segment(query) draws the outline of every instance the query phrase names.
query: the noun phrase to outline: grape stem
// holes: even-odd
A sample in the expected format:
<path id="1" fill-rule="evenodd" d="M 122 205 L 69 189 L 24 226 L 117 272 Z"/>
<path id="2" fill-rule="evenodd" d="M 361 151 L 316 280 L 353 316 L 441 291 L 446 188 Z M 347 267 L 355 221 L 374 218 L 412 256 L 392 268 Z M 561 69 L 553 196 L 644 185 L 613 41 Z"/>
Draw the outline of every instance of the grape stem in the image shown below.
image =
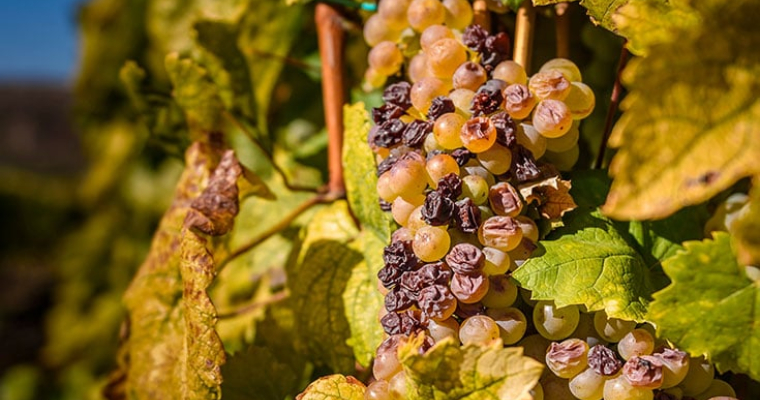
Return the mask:
<path id="1" fill-rule="evenodd" d="M 290 294 L 287 289 L 282 291 L 275 293 L 270 297 L 266 300 L 256 302 L 242 306 L 232 311 L 227 312 L 223 313 L 218 313 L 217 318 L 220 319 L 227 319 L 236 317 L 256 310 L 279 302 L 288 299 Z"/>
<path id="2" fill-rule="evenodd" d="M 487 31 L 490 31 L 491 27 L 490 14 L 487 8 L 487 4 L 486 0 L 475 0 L 473 3 L 473 22 L 481 27 Z"/>
<path id="3" fill-rule="evenodd" d="M 569 38 L 570 34 L 570 26 L 569 3 L 560 3 L 555 5 L 555 20 L 556 42 L 556 56 L 559 58 L 563 58 L 570 59 L 570 42 Z"/>
<path id="4" fill-rule="evenodd" d="M 530 62 L 532 54 L 532 50 L 535 22 L 535 10 L 531 0 L 525 0 L 519 8 L 517 12 L 515 32 L 515 38 L 514 61 L 521 65 L 525 69 L 526 73 L 530 74 Z"/>
<path id="5" fill-rule="evenodd" d="M 624 44 L 623 45 L 620 55 L 614 84 L 606 117 L 602 140 L 601 141 L 596 160 L 594 165 L 594 169 L 598 169 L 602 168 L 604 161 L 608 142 L 611 131 L 614 118 L 619 106 L 623 89 L 621 81 L 621 74 L 627 63 L 629 55 L 629 53 Z"/>
<path id="6" fill-rule="evenodd" d="M 315 18 L 321 62 L 323 100 L 326 125 L 328 133 L 328 170 L 329 176 L 328 191 L 337 197 L 344 197 L 345 191 L 341 151 L 343 143 L 343 106 L 346 101 L 345 97 L 344 79 L 345 63 L 344 59 L 345 33 L 341 15 L 332 5 L 325 3 L 317 3 L 315 11 Z"/>

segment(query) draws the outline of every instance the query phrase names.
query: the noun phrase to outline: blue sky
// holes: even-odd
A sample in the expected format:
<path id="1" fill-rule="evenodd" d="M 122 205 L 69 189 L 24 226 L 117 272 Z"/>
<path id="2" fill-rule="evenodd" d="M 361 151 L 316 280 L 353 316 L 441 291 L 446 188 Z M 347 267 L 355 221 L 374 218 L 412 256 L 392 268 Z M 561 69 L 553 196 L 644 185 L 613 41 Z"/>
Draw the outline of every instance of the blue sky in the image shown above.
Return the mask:
<path id="1" fill-rule="evenodd" d="M 78 44 L 76 22 L 77 5 L 82 3 L 82 0 L 0 0 L 0 81 L 47 81 L 70 82 L 74 75 L 78 56 L 77 49 Z"/>

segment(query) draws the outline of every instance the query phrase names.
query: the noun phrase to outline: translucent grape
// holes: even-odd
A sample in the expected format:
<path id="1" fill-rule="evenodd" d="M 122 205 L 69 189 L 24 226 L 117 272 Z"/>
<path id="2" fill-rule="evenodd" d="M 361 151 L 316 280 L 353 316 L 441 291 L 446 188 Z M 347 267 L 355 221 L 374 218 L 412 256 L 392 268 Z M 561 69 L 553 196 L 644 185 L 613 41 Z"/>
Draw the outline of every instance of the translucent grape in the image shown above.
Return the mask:
<path id="1" fill-rule="evenodd" d="M 386 75 L 380 73 L 372 68 L 368 68 L 365 72 L 363 86 L 363 90 L 370 91 L 374 89 L 379 88 L 383 86 L 387 79 Z"/>
<path id="2" fill-rule="evenodd" d="M 495 275 L 507 273 L 511 264 L 508 253 L 491 247 L 484 247 L 482 251 L 486 259 L 486 263 L 482 272 L 488 275 Z"/>
<path id="3" fill-rule="evenodd" d="M 463 146 L 460 134 L 462 127 L 466 121 L 465 118 L 457 113 L 448 113 L 439 117 L 434 124 L 433 131 L 437 143 L 444 149 L 455 149 Z"/>
<path id="4" fill-rule="evenodd" d="M 492 77 L 495 79 L 499 79 L 505 82 L 509 85 L 514 84 L 519 84 L 526 85 L 528 81 L 526 72 L 521 65 L 511 60 L 507 60 L 500 63 L 495 67 L 492 73 Z"/>
<path id="5" fill-rule="evenodd" d="M 487 80 L 487 73 L 481 65 L 471 61 L 463 63 L 457 67 L 452 77 L 452 83 L 454 88 L 458 89 L 462 88 L 472 90 L 473 92 L 478 90 Z"/>
<path id="6" fill-rule="evenodd" d="M 407 10 L 412 0 L 385 0 L 379 2 L 376 16 L 380 16 L 387 26 L 398 30 L 402 30 L 407 27 L 408 23 L 407 16 Z"/>
<path id="7" fill-rule="evenodd" d="M 434 133 L 432 132 L 427 135 L 423 144 L 423 148 L 427 154 L 436 151 L 444 151 L 445 149 L 438 143 Z"/>
<path id="8" fill-rule="evenodd" d="M 474 153 L 479 153 L 488 150 L 496 141 L 497 132 L 493 123 L 489 118 L 482 116 L 478 117 L 472 118 L 462 126 L 460 133 L 460 137 L 465 148 Z"/>
<path id="9" fill-rule="evenodd" d="M 547 143 L 547 139 L 538 132 L 532 124 L 524 122 L 517 125 L 516 136 L 517 143 L 522 145 L 532 153 L 534 158 L 538 159 L 542 157 L 546 151 Z"/>
<path id="10" fill-rule="evenodd" d="M 460 173 L 463 175 L 476 175 L 480 176 L 486 180 L 488 186 L 493 186 L 496 182 L 494 176 L 486 169 L 476 160 L 471 160 L 461 168 L 462 172 Z"/>
<path id="11" fill-rule="evenodd" d="M 556 138 L 561 136 L 569 131 L 573 123 L 572 116 L 568 108 L 563 101 L 549 99 L 541 101 L 537 104 L 533 114 L 532 121 L 533 125 L 540 134 L 548 138 Z"/>
<path id="12" fill-rule="evenodd" d="M 429 76 L 427 65 L 427 59 L 424 53 L 419 53 L 411 58 L 409 62 L 408 71 L 409 79 L 412 83 L 416 83 L 424 78 Z"/>
<path id="13" fill-rule="evenodd" d="M 391 175 L 389 170 L 380 176 L 377 181 L 376 190 L 380 198 L 388 202 L 393 202 L 399 195 L 391 188 L 390 183 Z"/>
<path id="14" fill-rule="evenodd" d="M 529 80 L 528 84 L 529 88 L 539 100 L 544 100 L 551 99 L 560 101 L 565 99 L 569 94 L 571 87 L 570 83 L 561 72 L 554 70 L 550 70 L 548 71 L 540 72 L 532 76 Z"/>
<path id="15" fill-rule="evenodd" d="M 497 308 L 503 308 L 510 307 L 516 300 L 518 292 L 517 286 L 512 283 L 507 275 L 493 275 L 488 278 L 490 282 L 488 291 L 481 301 L 486 307 Z"/>
<path id="16" fill-rule="evenodd" d="M 470 108 L 475 92 L 468 89 L 460 88 L 461 89 L 456 89 L 449 93 L 449 97 L 454 103 L 458 113 L 468 118 L 471 114 Z"/>
<path id="17" fill-rule="evenodd" d="M 718 379 L 711 380 L 711 382 L 709 387 L 703 392 L 695 396 L 695 400 L 708 400 L 712 398 L 722 396 L 732 398 L 736 398 L 736 393 L 732 387 L 726 382 Z"/>
<path id="18" fill-rule="evenodd" d="M 587 355 L 589 347 L 585 341 L 575 338 L 569 338 L 560 343 L 552 343 L 546 353 L 546 364 L 555 375 L 562 378 L 569 379 L 573 377 L 584 370 L 588 364 Z"/>
<path id="19" fill-rule="evenodd" d="M 499 327 L 494 320 L 487 316 L 477 315 L 465 319 L 460 326 L 459 335 L 462 344 L 466 345 L 470 344 L 481 345 L 487 344 L 500 337 Z"/>
<path id="20" fill-rule="evenodd" d="M 431 187 L 435 189 L 438 185 L 438 181 L 446 175 L 451 174 L 459 175 L 460 168 L 455 159 L 447 154 L 439 154 L 432 157 L 427 161 L 426 168 L 430 180 L 429 182 Z"/>
<path id="21" fill-rule="evenodd" d="M 477 154 L 478 161 L 490 172 L 495 175 L 500 175 L 506 173 L 510 168 L 512 160 L 511 150 L 498 144 L 494 144 L 487 150 Z"/>
<path id="22" fill-rule="evenodd" d="M 545 400 L 577 400 L 572 394 L 569 389 L 568 380 L 566 379 L 560 378 L 551 373 L 549 373 L 540 380 L 543 390 Z"/>
<path id="23" fill-rule="evenodd" d="M 484 204 L 488 198 L 489 189 L 487 181 L 479 175 L 467 175 L 462 178 L 462 198 L 469 198 L 477 205 Z"/>
<path id="24" fill-rule="evenodd" d="M 364 400 L 391 400 L 393 399 L 390 392 L 389 385 L 388 381 L 384 380 L 376 380 L 368 385 L 364 394 Z"/>
<path id="25" fill-rule="evenodd" d="M 394 42 L 388 41 L 382 41 L 373 47 L 368 54 L 368 59 L 369 67 L 378 73 L 387 76 L 395 74 L 400 68 L 403 62 L 403 56 L 401 52 Z"/>
<path id="26" fill-rule="evenodd" d="M 550 340 L 561 340 L 570 336 L 579 324 L 579 311 L 576 305 L 570 305 L 560 308 L 556 307 L 553 302 L 547 301 L 539 301 L 536 305 L 533 311 L 533 322 L 539 334 Z"/>
<path id="27" fill-rule="evenodd" d="M 456 319 L 450 317 L 441 321 L 430 320 L 427 328 L 430 335 L 436 342 L 443 340 L 448 337 L 453 337 L 459 343 L 459 338 L 458 334 L 460 326 Z"/>
<path id="28" fill-rule="evenodd" d="M 577 162 L 579 158 L 580 153 L 580 149 L 578 143 L 569 150 L 562 152 L 558 153 L 547 151 L 545 152 L 544 157 L 555 166 L 558 170 L 563 171 L 570 171 Z"/>
<path id="29" fill-rule="evenodd" d="M 363 35 L 366 43 L 371 47 L 373 47 L 384 41 L 396 42 L 401 36 L 402 29 L 395 29 L 387 25 L 381 16 L 377 14 L 372 14 L 366 21 L 363 28 Z M 384 3 L 393 3 L 391 0 Z"/>
<path id="30" fill-rule="evenodd" d="M 417 230 L 423 227 L 428 226 L 423 217 L 422 216 L 422 206 L 421 206 L 414 209 L 407 219 L 407 223 L 405 227 L 413 234 L 416 234 Z"/>
<path id="31" fill-rule="evenodd" d="M 500 337 L 505 345 L 511 345 L 516 343 L 522 339 L 527 329 L 527 320 L 524 314 L 517 308 L 510 307 L 508 308 L 490 308 L 486 310 L 487 316 L 491 317 L 499 327 Z"/>
<path id="32" fill-rule="evenodd" d="M 555 58 L 544 63 L 538 72 L 542 72 L 552 70 L 556 70 L 562 73 L 566 78 L 568 80 L 572 82 L 578 82 L 582 81 L 582 77 L 580 71 L 573 61 L 567 59 L 561 58 Z"/>
<path id="33" fill-rule="evenodd" d="M 607 318 L 605 311 L 599 311 L 594 316 L 594 326 L 597 332 L 601 337 L 603 339 L 609 342 L 614 343 L 619 341 L 628 333 L 634 329 L 636 325 L 636 321 L 628 321 L 615 318 Z"/>
<path id="34" fill-rule="evenodd" d="M 703 357 L 702 356 L 695 358 L 691 358 L 687 374 L 678 386 L 683 390 L 683 394 L 687 396 L 694 396 L 708 389 L 714 377 L 714 373 L 715 371 L 713 365 Z"/>
<path id="35" fill-rule="evenodd" d="M 437 261 L 444 257 L 450 248 L 450 238 L 447 231 L 439 227 L 425 226 L 416 231 L 414 240 L 412 244 L 415 255 L 421 260 L 425 262 L 430 262 Z"/>
<path id="36" fill-rule="evenodd" d="M 555 153 L 559 153 L 571 150 L 575 146 L 577 145 L 580 134 L 579 129 L 579 124 L 575 121 L 569 130 L 562 136 L 555 138 L 546 138 L 546 150 Z"/>
<path id="37" fill-rule="evenodd" d="M 505 89 L 503 94 L 505 111 L 515 120 L 521 120 L 529 116 L 536 104 L 537 100 L 526 85 L 517 83 L 518 84 L 511 84 Z"/>
<path id="38" fill-rule="evenodd" d="M 463 30 L 472 23 L 473 13 L 472 7 L 467 0 L 443 0 L 443 5 L 446 10 L 445 24 L 450 27 L 453 29 Z"/>
<path id="39" fill-rule="evenodd" d="M 478 236 L 480 243 L 484 246 L 492 247 L 504 251 L 509 251 L 517 247 L 522 239 L 522 230 L 512 217 L 504 216 L 494 216 L 485 220 L 481 225 L 478 231 Z"/>
<path id="40" fill-rule="evenodd" d="M 460 65 L 467 61 L 467 54 L 464 47 L 456 40 L 451 38 L 442 38 L 431 45 L 426 54 L 428 62 L 428 67 L 431 74 L 436 77 L 443 79 L 450 79 Z"/>
<path id="41" fill-rule="evenodd" d="M 389 390 L 394 399 L 402 400 L 407 398 L 407 381 L 405 373 L 402 371 L 392 377 L 389 381 Z"/>
<path id="42" fill-rule="evenodd" d="M 626 334 L 618 343 L 618 352 L 623 359 L 627 360 L 634 356 L 647 355 L 651 354 L 654 349 L 654 339 L 646 330 L 640 329 L 635 329 Z"/>
<path id="43" fill-rule="evenodd" d="M 413 106 L 422 114 L 427 114 L 429 108 L 434 98 L 440 96 L 445 96 L 448 91 L 445 84 L 439 79 L 432 77 L 424 77 L 413 84 L 410 95 Z"/>
<path id="44" fill-rule="evenodd" d="M 416 32 L 422 32 L 429 26 L 437 24 L 442 24 L 445 22 L 446 10 L 439 0 L 412 0 L 412 1 L 407 10 L 407 18 L 410 25 Z"/>
<path id="45" fill-rule="evenodd" d="M 454 35 L 451 30 L 447 27 L 443 25 L 436 24 L 428 27 L 423 31 L 420 37 L 420 45 L 423 51 L 427 53 L 433 44 L 442 39 L 447 38 L 454 39 Z"/>
<path id="46" fill-rule="evenodd" d="M 574 120 L 579 120 L 588 117 L 594 109 L 595 105 L 595 96 L 593 90 L 587 85 L 581 82 L 572 82 L 570 91 L 564 101 L 571 113 Z"/>
<path id="47" fill-rule="evenodd" d="M 569 388 L 571 393 L 579 400 L 601 400 L 603 397 L 604 386 L 606 378 L 596 373 L 593 369 L 587 368 L 582 372 L 573 377 L 569 382 Z"/>
<path id="48" fill-rule="evenodd" d="M 418 153 L 409 153 L 398 160 L 388 172 L 390 181 L 390 189 L 399 196 L 409 199 L 414 199 L 426 188 L 428 179 L 424 159 Z"/>
<path id="49" fill-rule="evenodd" d="M 419 194 L 420 195 L 413 196 L 407 199 L 401 197 L 397 197 L 392 203 L 391 210 L 391 214 L 396 222 L 403 227 L 407 225 L 408 219 L 409 217 L 415 209 L 423 204 L 425 200 L 425 195 Z"/>
<path id="50" fill-rule="evenodd" d="M 643 388 L 639 388 L 632 386 L 621 375 L 619 377 L 606 381 L 604 387 L 603 394 L 604 400 L 653 400 L 654 394 L 651 389 Z"/>
<path id="51" fill-rule="evenodd" d="M 515 217 L 515 219 L 521 227 L 523 233 L 523 237 L 529 240 L 534 243 L 537 243 L 539 239 L 539 231 L 537 226 L 534 220 L 524 215 L 520 215 Z"/>
<path id="52" fill-rule="evenodd" d="M 663 381 L 662 388 L 669 388 L 677 385 L 683 381 L 689 369 L 690 358 L 688 354 L 682 351 L 675 349 L 664 348 L 663 350 L 653 355 L 663 363 L 663 373 L 664 377 Z"/>
<path id="53" fill-rule="evenodd" d="M 380 379 L 387 380 L 402 370 L 402 367 L 399 361 L 395 350 L 379 353 L 378 353 L 373 363 L 373 374 L 376 379 Z"/>

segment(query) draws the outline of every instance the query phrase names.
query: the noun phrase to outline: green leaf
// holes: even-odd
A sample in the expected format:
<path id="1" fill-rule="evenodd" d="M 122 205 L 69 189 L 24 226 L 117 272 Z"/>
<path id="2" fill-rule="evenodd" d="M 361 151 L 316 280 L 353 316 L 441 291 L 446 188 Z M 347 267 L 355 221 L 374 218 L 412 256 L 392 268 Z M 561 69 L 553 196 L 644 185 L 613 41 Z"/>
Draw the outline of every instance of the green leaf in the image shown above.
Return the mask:
<path id="1" fill-rule="evenodd" d="M 628 39 L 626 46 L 636 55 L 646 55 L 651 47 L 658 44 L 670 42 L 675 30 L 696 29 L 701 22 L 699 17 L 689 5 L 687 0 L 674 0 L 670 1 L 656 0 L 638 0 L 626 2 L 622 7 L 616 9 L 615 13 L 611 16 L 616 32 Z"/>
<path id="2" fill-rule="evenodd" d="M 738 260 L 741 265 L 760 265 L 760 177 L 756 177 L 753 182 L 753 186 L 749 193 L 749 201 L 745 209 L 733 224 L 731 231 L 734 235 L 735 244 Z"/>
<path id="3" fill-rule="evenodd" d="M 533 6 L 541 6 L 552 5 L 564 2 L 564 0 L 532 0 Z M 523 1 L 521 0 L 501 0 L 502 3 L 509 6 L 513 10 L 517 10 Z M 576 0 L 570 0 L 573 1 L 578 1 Z"/>
<path id="4" fill-rule="evenodd" d="M 363 383 L 350 376 L 345 376 L 336 374 L 320 378 L 312 383 L 300 394 L 296 398 L 296 400 L 328 400 L 332 399 L 339 400 L 363 400 L 366 389 Z"/>
<path id="5" fill-rule="evenodd" d="M 362 263 L 363 257 L 361 253 L 350 246 L 359 233 L 348 210 L 347 202 L 339 201 L 326 208 L 319 211 L 305 228 L 300 246 L 293 262 L 288 265 L 287 271 L 288 281 L 299 339 L 304 348 L 304 352 L 317 362 L 328 366 L 335 372 L 351 372 L 354 368 L 353 352 L 346 342 L 350 337 L 350 327 L 347 320 L 343 296 L 354 269 Z"/>
<path id="6" fill-rule="evenodd" d="M 609 144 L 619 149 L 609 166 L 615 179 L 603 210 L 606 214 L 619 219 L 660 219 L 685 206 L 703 202 L 744 177 L 760 174 L 760 105 L 760 55 L 756 50 L 760 44 L 760 38 L 756 34 L 758 9 L 756 3 L 749 1 L 723 2 L 696 2 L 692 5 L 702 20 L 694 29 L 675 29 L 669 42 L 652 46 L 647 57 L 630 61 L 622 79 L 630 91 L 623 104 L 624 114 L 615 126 Z"/>
<path id="7" fill-rule="evenodd" d="M 172 82 L 173 88 L 172 94 L 175 100 L 185 112 L 187 123 L 191 133 L 191 138 L 196 139 L 210 132 L 218 132 L 220 129 L 222 112 L 224 108 L 216 86 L 210 79 L 207 71 L 194 60 L 187 58 L 182 58 L 176 53 L 167 54 L 165 61 L 166 69 Z"/>
<path id="8" fill-rule="evenodd" d="M 581 0 L 580 4 L 587 9 L 587 13 L 595 24 L 599 25 L 612 32 L 616 32 L 616 27 L 612 16 L 623 6 L 633 0 Z"/>
<path id="9" fill-rule="evenodd" d="M 223 183 L 236 182 L 237 177 L 229 175 L 224 167 L 211 173 L 213 166 L 212 150 L 206 145 L 198 142 L 187 149 L 186 168 L 177 185 L 174 201 L 163 217 L 154 238 L 150 252 L 124 296 L 124 301 L 130 317 L 130 333 L 125 348 L 129 362 L 126 373 L 126 390 L 136 398 L 162 397 L 184 399 L 219 398 L 221 381 L 220 368 L 225 359 L 221 341 L 215 331 L 216 311 L 206 292 L 216 273 L 212 255 L 206 245 L 206 240 L 192 230 L 193 218 L 186 220 L 190 213 L 201 214 L 214 223 L 215 230 L 219 231 L 230 224 L 219 219 L 235 216 L 222 209 L 208 209 L 196 201 L 215 197 L 226 204 L 237 203 L 237 192 Z M 194 222 L 204 221 L 196 216 Z"/>
<path id="10" fill-rule="evenodd" d="M 344 107 L 344 133 L 343 160 L 345 180 L 348 200 L 352 211 L 364 228 L 370 229 L 382 243 L 386 243 L 390 240 L 391 222 L 389 215 L 380 209 L 376 192 L 377 179 L 374 154 L 367 144 L 367 136 L 370 129 L 369 117 L 363 103 L 358 103 Z"/>
<path id="11" fill-rule="evenodd" d="M 686 250 L 663 262 L 663 268 L 673 282 L 670 286 L 655 294 L 647 317 L 658 327 L 658 334 L 667 338 L 680 348 L 694 355 L 706 354 L 716 365 L 720 371 L 731 371 L 748 374 L 754 379 L 760 379 L 760 325 L 760 282 L 750 280 L 744 270 L 736 262 L 729 235 L 721 232 L 716 232 L 712 240 L 684 243 Z"/>
<path id="12" fill-rule="evenodd" d="M 498 399 L 516 399 L 526 395 L 536 384 L 541 375 L 543 367 L 540 363 L 527 356 L 523 356 L 523 349 L 519 347 L 504 348 L 501 341 L 497 340 L 488 345 L 469 345 L 461 346 L 451 338 L 443 339 L 422 355 L 418 350 L 422 342 L 423 336 L 418 336 L 398 347 L 398 355 L 407 376 L 408 398 L 414 400 L 418 399 L 453 400 L 466 399 L 471 400 L 491 398 Z"/>
<path id="13" fill-rule="evenodd" d="M 351 247 L 364 253 L 364 261 L 354 267 L 343 294 L 343 300 L 346 310 L 346 317 L 350 326 L 351 336 L 347 343 L 353 348 L 354 355 L 359 363 L 367 368 L 370 364 L 376 349 L 384 338 L 384 332 L 378 321 L 378 316 L 383 304 L 383 297 L 377 289 L 377 273 L 383 266 L 382 254 L 385 243 L 380 241 L 371 233 L 367 231 L 362 231 L 357 241 L 352 243 Z"/>

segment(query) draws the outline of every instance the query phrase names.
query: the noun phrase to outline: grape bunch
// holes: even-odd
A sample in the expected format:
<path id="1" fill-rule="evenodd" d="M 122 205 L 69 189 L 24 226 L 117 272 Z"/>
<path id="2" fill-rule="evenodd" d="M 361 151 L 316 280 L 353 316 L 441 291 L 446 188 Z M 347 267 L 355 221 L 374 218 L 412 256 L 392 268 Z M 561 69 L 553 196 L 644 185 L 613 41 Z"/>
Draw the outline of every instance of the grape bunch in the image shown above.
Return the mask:
<path id="1" fill-rule="evenodd" d="M 598 324 L 607 337 L 594 334 L 594 315 L 580 312 L 577 306 L 558 308 L 551 302 L 530 300 L 530 293 L 517 287 L 509 274 L 530 257 L 542 233 L 537 222 L 548 217 L 539 212 L 536 200 L 524 198 L 520 188 L 559 176 L 559 171 L 571 168 L 578 158 L 579 121 L 590 114 L 596 101 L 590 88 L 582 82 L 578 67 L 570 59 L 552 59 L 530 78 L 523 67 L 510 59 L 511 43 L 505 32 L 493 34 L 471 23 L 473 12 L 467 0 L 382 0 L 365 25 L 364 36 L 370 47 L 365 83 L 370 87 L 384 87 L 382 105 L 372 110 L 373 125 L 366 140 L 377 158 L 377 188 L 381 209 L 390 212 L 398 226 L 383 254 L 384 266 L 378 273 L 378 288 L 385 298 L 380 322 L 388 336 L 378 348 L 372 370 L 376 380 L 366 390 L 366 399 L 405 399 L 406 379 L 397 355 L 398 346 L 416 334 L 424 333 L 423 352 L 444 338 L 453 338 L 463 345 L 496 342 L 524 347 L 526 352 L 545 362 L 550 342 L 575 337 L 576 342 L 559 344 L 558 354 L 582 353 L 583 363 L 560 356 L 551 362 L 562 371 L 560 377 L 548 373 L 531 394 L 536 399 L 573 399 L 574 389 L 581 400 L 601 398 L 606 382 L 622 375 L 623 365 L 600 378 L 587 371 L 589 346 L 601 345 L 604 359 L 618 360 L 607 344 L 618 341 L 635 328 L 635 323 L 607 319 L 603 314 Z M 640 397 L 616 397 L 634 384 L 614 379 L 619 385 L 610 384 L 610 400 Z M 627 356 L 653 357 L 634 342 L 624 351 Z M 586 377 L 575 380 L 575 389 L 567 382 L 577 374 Z M 617 330 L 628 329 L 613 341 Z M 645 389 L 653 396 L 655 387 Z"/>

